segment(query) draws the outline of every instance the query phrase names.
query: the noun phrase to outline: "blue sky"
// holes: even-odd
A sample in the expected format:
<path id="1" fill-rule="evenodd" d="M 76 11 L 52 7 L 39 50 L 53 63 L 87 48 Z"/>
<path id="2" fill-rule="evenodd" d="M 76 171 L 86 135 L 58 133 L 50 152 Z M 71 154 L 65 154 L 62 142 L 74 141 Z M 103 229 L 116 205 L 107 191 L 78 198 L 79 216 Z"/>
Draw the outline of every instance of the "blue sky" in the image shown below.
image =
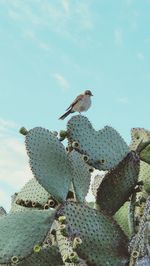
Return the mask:
<path id="1" fill-rule="evenodd" d="M 8 208 L 10 201 L 10 195 L 19 189 L 32 175 L 28 166 L 28 159 L 24 148 L 23 137 L 17 133 L 20 127 L 24 126 L 28 129 L 37 126 L 42 126 L 54 130 L 65 129 L 66 121 L 59 121 L 58 118 L 77 95 L 86 89 L 90 89 L 94 94 L 92 107 L 86 114 L 97 130 L 106 125 L 110 125 L 117 129 L 128 143 L 130 142 L 130 128 L 135 127 L 144 127 L 150 130 L 149 119 L 150 77 L 150 32 L 149 28 L 150 22 L 150 0 L 119 0 L 113 1 L 95 0 L 5 0 L 0 0 L 0 118 L 0 204 Z"/>

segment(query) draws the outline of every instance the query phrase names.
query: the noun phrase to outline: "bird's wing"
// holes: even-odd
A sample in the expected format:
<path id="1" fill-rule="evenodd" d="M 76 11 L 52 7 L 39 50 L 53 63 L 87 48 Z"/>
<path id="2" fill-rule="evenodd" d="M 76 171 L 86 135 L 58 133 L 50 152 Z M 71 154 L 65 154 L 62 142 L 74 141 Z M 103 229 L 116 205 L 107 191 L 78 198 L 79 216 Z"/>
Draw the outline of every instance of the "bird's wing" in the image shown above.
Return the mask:
<path id="1" fill-rule="evenodd" d="M 81 100 L 82 100 L 83 96 L 83 94 L 81 94 L 76 97 L 76 98 L 66 110 L 66 111 L 73 108 L 76 103 Z"/>

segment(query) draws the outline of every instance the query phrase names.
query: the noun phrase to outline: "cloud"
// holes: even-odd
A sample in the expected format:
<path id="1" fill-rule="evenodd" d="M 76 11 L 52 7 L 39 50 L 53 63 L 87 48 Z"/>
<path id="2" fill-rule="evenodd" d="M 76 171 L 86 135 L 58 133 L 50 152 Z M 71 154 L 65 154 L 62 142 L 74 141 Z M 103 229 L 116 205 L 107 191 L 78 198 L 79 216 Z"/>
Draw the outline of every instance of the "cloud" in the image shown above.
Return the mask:
<path id="1" fill-rule="evenodd" d="M 128 97 L 119 97 L 118 99 L 117 97 L 117 102 L 123 104 L 128 104 L 129 102 L 129 101 Z"/>
<path id="2" fill-rule="evenodd" d="M 122 46 L 123 42 L 123 33 L 122 29 L 115 29 L 114 32 L 114 41 L 117 46 Z"/>
<path id="3" fill-rule="evenodd" d="M 1 3 L 0 4 L 5 5 L 5 9 L 9 17 L 13 20 L 17 22 L 20 28 L 23 32 L 27 26 L 32 30 L 34 29 L 38 32 L 43 28 L 50 32 L 50 31 L 63 37 L 68 39 L 74 43 L 79 46 L 80 44 L 79 39 L 83 39 L 82 36 L 83 32 L 87 32 L 92 30 L 94 26 L 94 19 L 89 2 L 84 0 L 82 2 L 77 0 L 73 1 L 65 0 L 58 0 L 54 1 L 44 0 L 32 1 L 8 0 Z M 40 45 L 45 49 L 46 51 L 45 46 Z M 83 41 L 87 44 L 86 40 Z"/>
<path id="4" fill-rule="evenodd" d="M 46 42 L 43 41 L 38 38 L 33 30 L 25 30 L 23 33 L 23 37 L 24 37 L 29 40 L 35 43 L 36 43 L 36 45 L 40 48 L 45 51 L 49 51 L 51 50 L 50 45 Z"/>
<path id="5" fill-rule="evenodd" d="M 69 1 L 67 0 L 61 0 L 61 3 L 66 13 L 68 13 L 70 11 L 69 6 Z"/>
<path id="6" fill-rule="evenodd" d="M 145 58 L 143 53 L 142 52 L 138 52 L 137 54 L 137 58 L 140 60 L 144 60 L 144 58 Z"/>
<path id="7" fill-rule="evenodd" d="M 15 192 L 19 191 L 22 186 L 32 177 L 32 174 L 29 167 L 27 154 L 26 153 L 22 137 L 21 139 L 18 132 L 18 135 L 14 133 L 19 131 L 17 126 L 15 122 L 2 119 L 0 119 L 0 186 L 2 191 L 0 199 L 0 205 L 4 205 L 3 206 L 8 209 L 10 206 L 10 196 Z"/>
<path id="8" fill-rule="evenodd" d="M 68 82 L 65 77 L 61 74 L 57 73 L 54 73 L 53 76 L 63 91 L 64 91 L 68 90 L 70 86 Z"/>

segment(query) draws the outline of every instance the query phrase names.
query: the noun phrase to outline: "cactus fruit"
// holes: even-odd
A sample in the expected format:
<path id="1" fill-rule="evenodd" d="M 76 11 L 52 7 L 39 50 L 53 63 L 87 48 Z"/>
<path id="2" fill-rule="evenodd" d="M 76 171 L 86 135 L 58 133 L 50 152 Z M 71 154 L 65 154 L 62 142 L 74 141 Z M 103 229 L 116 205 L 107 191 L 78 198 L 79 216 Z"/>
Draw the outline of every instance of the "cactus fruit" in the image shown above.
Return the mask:
<path id="1" fill-rule="evenodd" d="M 100 170 L 108 170 L 114 167 L 126 156 L 129 151 L 129 149 L 127 145 L 117 131 L 111 127 L 107 126 L 101 130 L 97 131 L 94 130 L 91 124 L 85 116 L 78 115 L 71 118 L 68 123 L 67 128 L 67 135 L 69 142 L 73 143 L 75 149 L 81 153 L 87 155 L 89 158 L 89 163 L 94 167 Z M 79 144 L 77 148 L 74 144 L 75 142 Z"/>

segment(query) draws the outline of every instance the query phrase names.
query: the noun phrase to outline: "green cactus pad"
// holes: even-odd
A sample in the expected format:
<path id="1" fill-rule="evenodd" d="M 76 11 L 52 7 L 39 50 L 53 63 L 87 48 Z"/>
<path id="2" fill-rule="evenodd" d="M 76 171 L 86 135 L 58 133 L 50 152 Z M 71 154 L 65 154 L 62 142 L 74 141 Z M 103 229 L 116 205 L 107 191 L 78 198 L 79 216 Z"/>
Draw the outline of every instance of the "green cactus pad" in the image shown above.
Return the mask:
<path id="1" fill-rule="evenodd" d="M 89 157 L 89 164 L 100 170 L 108 170 L 116 166 L 128 153 L 129 149 L 127 145 L 117 131 L 111 127 L 107 126 L 102 129 L 103 130 L 95 131 L 87 118 L 81 115 L 77 115 L 72 117 L 69 121 L 67 126 L 67 130 L 68 134 L 67 134 L 69 142 L 74 143 L 72 142 L 76 142 L 79 144 L 77 149 L 80 153 L 85 154 Z"/>
<path id="2" fill-rule="evenodd" d="M 140 159 L 149 164 L 150 164 L 150 145 L 148 145 L 140 154 Z"/>
<path id="3" fill-rule="evenodd" d="M 123 265 L 122 263 L 128 260 L 127 244 L 128 242 L 127 238 L 121 229 L 113 219 L 96 210 L 90 208 L 82 204 L 72 202 L 68 202 L 58 211 L 56 216 L 58 217 L 65 214 L 66 220 L 65 222 L 68 238 L 73 241 L 75 237 L 79 237 L 82 242 L 75 250 L 80 258 L 86 260 L 88 265 L 111 265 L 109 266 Z"/>
<path id="4" fill-rule="evenodd" d="M 115 213 L 114 217 L 113 217 L 120 226 L 124 232 L 129 238 L 130 236 L 129 221 L 128 222 L 129 208 L 129 202 L 125 202 L 123 206 Z"/>
<path id="5" fill-rule="evenodd" d="M 62 266 L 63 264 L 61 257 L 61 256 L 57 247 L 53 246 L 51 246 L 51 247 L 43 249 L 38 253 L 34 253 L 28 257 L 24 260 L 17 264 L 19 266 Z"/>
<path id="6" fill-rule="evenodd" d="M 132 150 L 123 160 L 123 161 L 118 164 L 117 167 L 112 170 L 106 174 L 104 178 L 97 191 L 97 193 L 96 202 L 99 208 L 109 215 L 113 215 L 128 199 L 129 197 L 132 193 L 137 183 L 138 179 L 140 164 L 140 160 L 138 155 L 133 151 Z"/>
<path id="7" fill-rule="evenodd" d="M 5 216 L 0 219 L 0 263 L 10 263 L 13 256 L 18 257 L 19 261 L 31 254 L 33 249 L 35 245 L 42 243 L 47 233 L 50 229 L 52 223 L 54 219 L 54 211 L 38 211 L 40 210 L 33 211 L 29 210 L 31 211 L 12 213 Z"/>
<path id="8" fill-rule="evenodd" d="M 144 184 L 144 188 L 147 193 L 150 194 L 150 165 L 142 161 L 140 163 L 140 167 L 139 180 L 143 180 Z"/>
<path id="9" fill-rule="evenodd" d="M 92 193 L 96 198 L 97 193 L 97 190 L 101 183 L 106 173 L 107 172 L 102 172 L 104 173 L 97 174 L 94 178 L 93 183 L 92 181 L 91 188 Z"/>
<path id="10" fill-rule="evenodd" d="M 143 128 L 132 128 L 131 131 L 131 140 L 130 149 L 132 150 L 136 150 L 136 149 L 142 140 L 143 141 L 149 141 L 150 139 L 150 131 L 147 130 Z"/>
<path id="11" fill-rule="evenodd" d="M 1 205 L 0 207 L 0 218 L 5 215 L 7 214 L 5 210 Z"/>
<path id="12" fill-rule="evenodd" d="M 30 163 L 32 171 L 35 177 L 38 181 L 56 200 L 61 202 L 65 200 L 70 186 L 71 178 L 70 174 L 71 168 L 69 162 L 68 164 L 68 159 L 67 154 L 63 145 L 54 134 L 50 132 L 50 131 L 40 127 L 36 127 L 29 131 L 26 137 L 26 146 L 28 155 L 30 159 Z"/>
<path id="13" fill-rule="evenodd" d="M 37 202 L 41 205 L 44 206 L 47 202 L 48 200 L 51 196 L 38 182 L 35 178 L 33 178 L 27 182 L 21 190 L 16 197 L 15 201 L 22 199 L 22 200 L 27 201 Z"/>
<path id="14" fill-rule="evenodd" d="M 83 155 L 82 155 L 75 151 L 73 151 L 69 154 L 69 158 L 72 166 L 72 175 L 74 188 L 76 197 L 79 202 L 83 202 L 84 201 L 89 189 L 90 184 L 91 174 L 89 170 L 90 168 L 88 164 L 84 161 Z"/>

